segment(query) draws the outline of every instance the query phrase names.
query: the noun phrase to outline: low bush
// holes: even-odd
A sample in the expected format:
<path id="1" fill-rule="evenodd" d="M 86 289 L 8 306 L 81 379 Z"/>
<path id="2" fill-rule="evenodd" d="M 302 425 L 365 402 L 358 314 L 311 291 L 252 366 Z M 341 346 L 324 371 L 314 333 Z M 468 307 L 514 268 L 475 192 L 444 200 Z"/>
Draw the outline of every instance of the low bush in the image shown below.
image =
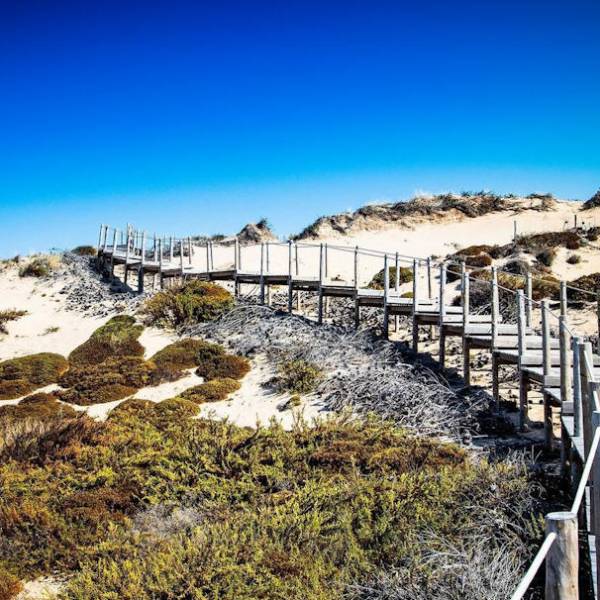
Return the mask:
<path id="1" fill-rule="evenodd" d="M 581 261 L 581 256 L 577 254 L 573 254 L 569 256 L 568 257 L 566 261 L 567 263 L 572 265 L 579 264 Z"/>
<path id="2" fill-rule="evenodd" d="M 154 424 L 167 424 L 170 422 L 177 424 L 186 419 L 196 416 L 199 412 L 199 407 L 196 403 L 184 398 L 176 397 L 156 403 L 150 414 L 150 418 Z"/>
<path id="3" fill-rule="evenodd" d="M 7 323 L 14 321 L 28 314 L 26 310 L 6 309 L 8 310 L 0 310 L 0 333 L 8 334 Z"/>
<path id="4" fill-rule="evenodd" d="M 69 358 L 70 365 L 95 365 L 110 358 L 132 356 L 143 356 L 144 350 L 138 339 L 144 329 L 142 325 L 138 325 L 133 317 L 126 315 L 119 315 L 111 319 L 105 324 L 93 332 L 89 339 L 70 353 Z"/>
<path id="5" fill-rule="evenodd" d="M 278 366 L 275 382 L 276 386 L 280 392 L 286 392 L 298 394 L 305 394 L 313 392 L 324 376 L 318 365 L 302 359 L 288 359 L 282 361 Z"/>
<path id="6" fill-rule="evenodd" d="M 156 369 L 152 362 L 145 361 L 139 357 L 132 356 L 111 358 L 95 365 L 72 366 L 60 379 L 60 385 L 69 389 L 58 391 L 60 399 L 66 402 L 85 406 L 122 399 L 133 394 L 140 388 L 157 383 L 160 376 L 156 373 Z"/>
<path id="7" fill-rule="evenodd" d="M 546 267 L 551 267 L 556 257 L 557 251 L 553 248 L 545 248 L 536 254 L 536 258 L 539 263 Z"/>
<path id="8" fill-rule="evenodd" d="M 48 277 L 53 271 L 53 266 L 49 259 L 45 257 L 35 257 L 19 269 L 19 277 L 34 277 L 39 278 Z"/>
<path id="9" fill-rule="evenodd" d="M 19 579 L 0 564 L 0 600 L 13 600 L 24 589 Z"/>
<path id="10" fill-rule="evenodd" d="M 77 412 L 71 407 L 59 401 L 55 394 L 37 393 L 22 399 L 17 405 L 10 405 L 0 406 L 0 418 L 5 417 L 9 417 L 15 419 L 37 419 L 60 418 L 71 418 L 77 416 Z"/>
<path id="11" fill-rule="evenodd" d="M 0 362 L 0 399 L 11 399 L 28 394 L 38 388 L 57 382 L 61 376 L 68 368 L 68 363 L 65 358 L 57 354 L 49 353 L 39 353 Z"/>
<path id="12" fill-rule="evenodd" d="M 465 262 L 468 267 L 479 268 L 487 267 L 492 265 L 493 261 L 490 255 L 483 253 L 482 254 L 470 256 L 465 257 Z"/>
<path id="13" fill-rule="evenodd" d="M 72 253 L 81 256 L 86 256 L 91 257 L 97 255 L 97 249 L 92 246 L 88 245 L 83 245 L 75 247 L 71 251 Z"/>
<path id="14" fill-rule="evenodd" d="M 569 300 L 586 302 L 595 301 L 598 293 L 600 293 L 600 273 L 594 273 L 592 274 L 584 275 L 568 283 L 571 285 L 582 290 L 585 290 L 590 293 L 583 292 L 573 289 L 568 289 L 568 294 Z"/>
<path id="15" fill-rule="evenodd" d="M 175 328 L 185 325 L 212 320 L 233 306 L 233 297 L 228 291 L 214 283 L 192 280 L 181 285 L 159 292 L 145 302 L 141 310 L 146 323 L 159 326 Z"/>
<path id="16" fill-rule="evenodd" d="M 221 346 L 198 339 L 188 338 L 177 341 L 165 347 L 152 356 L 150 360 L 155 364 L 158 370 L 165 373 L 166 380 L 169 380 L 168 373 L 172 373 L 177 378 L 181 377 L 181 372 L 186 369 L 194 368 L 208 356 L 213 357 L 220 357 L 225 355 L 225 351 Z"/>
<path id="17" fill-rule="evenodd" d="M 241 356 L 224 354 L 225 355 L 206 358 L 200 363 L 196 371 L 197 375 L 207 380 L 227 378 L 238 380 L 243 378 L 250 370 L 250 364 L 249 360 Z"/>
<path id="18" fill-rule="evenodd" d="M 180 396 L 197 404 L 220 401 L 224 400 L 232 393 L 240 389 L 240 383 L 234 379 L 226 378 L 219 378 L 185 390 Z"/>
<path id="19" fill-rule="evenodd" d="M 375 274 L 367 288 L 383 290 L 384 288 L 384 269 Z M 408 267 L 399 267 L 399 285 L 413 281 L 413 275 L 412 268 Z M 396 277 L 396 267 L 392 265 L 389 269 L 389 284 L 390 288 L 395 287 Z"/>

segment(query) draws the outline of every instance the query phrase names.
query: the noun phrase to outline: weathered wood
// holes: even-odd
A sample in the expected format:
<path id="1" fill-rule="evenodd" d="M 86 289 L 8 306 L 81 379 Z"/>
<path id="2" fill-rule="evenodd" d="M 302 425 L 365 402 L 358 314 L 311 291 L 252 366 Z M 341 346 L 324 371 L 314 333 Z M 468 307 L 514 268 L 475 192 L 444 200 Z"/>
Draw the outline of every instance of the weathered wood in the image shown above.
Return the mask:
<path id="1" fill-rule="evenodd" d="M 292 304 L 293 300 L 292 299 L 293 287 L 292 264 L 292 241 L 288 239 L 288 313 L 291 314 L 293 309 Z"/>
<path id="2" fill-rule="evenodd" d="M 519 370 L 519 426 L 521 431 L 526 431 L 528 418 L 528 397 L 529 379 L 527 374 L 525 371 Z"/>
<path id="3" fill-rule="evenodd" d="M 389 271 L 388 256 L 387 252 L 384 256 L 384 290 L 383 307 L 384 311 L 383 328 L 383 334 L 385 339 L 388 339 L 389 335 L 389 314 L 388 299 L 390 283 L 389 280 Z"/>
<path id="4" fill-rule="evenodd" d="M 492 359 L 491 363 L 492 379 L 492 395 L 494 402 L 495 410 L 498 414 L 500 411 L 500 401 L 499 378 L 499 363 L 497 354 L 492 350 Z"/>
<path id="5" fill-rule="evenodd" d="M 159 272 L 159 284 L 161 289 L 165 288 L 164 287 L 163 264 L 163 240 L 159 238 L 158 243 L 158 250 Z"/>
<path id="6" fill-rule="evenodd" d="M 145 258 L 146 236 L 145 230 L 142 235 L 141 249 L 140 264 L 138 272 L 138 293 L 143 293 L 144 289 L 144 278 L 145 270 L 144 272 Z"/>
<path id="7" fill-rule="evenodd" d="M 237 236 L 236 237 L 234 241 L 234 270 L 237 271 L 239 270 L 239 240 Z"/>
<path id="8" fill-rule="evenodd" d="M 491 270 L 492 274 L 492 284 L 491 319 L 491 339 L 492 353 L 498 344 L 498 334 L 499 312 L 499 299 L 498 280 L 497 269 L 494 265 Z"/>
<path id="9" fill-rule="evenodd" d="M 526 272 L 526 285 L 525 289 L 526 303 L 526 319 L 527 327 L 532 327 L 532 309 L 533 305 L 532 296 L 533 298 L 532 276 L 530 272 Z"/>
<path id="10" fill-rule="evenodd" d="M 265 301 L 265 280 L 264 276 L 265 260 L 265 244 L 261 242 L 260 247 L 260 284 L 259 282 L 260 290 L 260 303 L 264 305 Z"/>
<path id="11" fill-rule="evenodd" d="M 354 254 L 354 264 L 353 279 L 354 287 L 358 289 L 359 285 L 359 247 L 355 245 Z"/>
<path id="12" fill-rule="evenodd" d="M 192 263 L 192 258 L 193 254 L 192 243 L 191 237 L 188 236 L 187 240 L 188 248 L 188 263 L 191 267 Z"/>
<path id="13" fill-rule="evenodd" d="M 428 298 L 431 299 L 432 297 L 432 266 L 431 257 L 427 257 L 427 274 L 428 294 Z"/>
<path id="14" fill-rule="evenodd" d="M 544 380 L 550 375 L 551 365 L 550 322 L 550 317 L 548 304 L 548 300 L 542 300 L 541 304 L 542 322 L 542 336 L 543 372 Z M 553 442 L 552 409 L 550 398 L 544 392 L 543 396 L 544 410 L 544 433 L 545 445 L 548 450 L 552 449 Z"/>
<path id="15" fill-rule="evenodd" d="M 446 334 L 444 326 L 443 326 L 446 308 L 445 305 L 446 270 L 446 264 L 444 263 L 440 264 L 439 276 L 439 322 L 439 362 L 442 369 L 445 369 L 445 358 L 446 346 L 445 342 Z"/>
<path id="16" fill-rule="evenodd" d="M 413 284 L 412 288 L 413 293 L 412 304 L 412 348 L 415 353 L 418 353 L 419 337 L 419 333 L 417 313 L 418 299 L 418 289 L 419 267 L 419 261 L 415 258 L 413 261 Z M 396 279 L 398 282 L 399 276 L 399 270 L 397 267 L 396 272 Z"/>
<path id="17" fill-rule="evenodd" d="M 583 417 L 582 408 L 581 379 L 580 352 L 579 348 L 583 342 L 582 338 L 578 337 L 573 339 L 572 346 L 572 363 L 573 385 L 573 404 L 574 426 L 574 436 L 579 437 L 583 435 Z"/>
<path id="18" fill-rule="evenodd" d="M 128 267 L 130 252 L 131 230 L 129 227 L 127 231 L 126 246 L 125 258 L 124 273 L 124 284 L 127 285 L 128 279 Z"/>
<path id="19" fill-rule="evenodd" d="M 555 534 L 556 538 L 550 549 L 546 558 L 545 600 L 575 600 L 579 598 L 579 586 L 578 582 L 579 570 L 579 553 L 577 515 L 569 512 L 557 512 L 546 515 L 546 535 Z"/>

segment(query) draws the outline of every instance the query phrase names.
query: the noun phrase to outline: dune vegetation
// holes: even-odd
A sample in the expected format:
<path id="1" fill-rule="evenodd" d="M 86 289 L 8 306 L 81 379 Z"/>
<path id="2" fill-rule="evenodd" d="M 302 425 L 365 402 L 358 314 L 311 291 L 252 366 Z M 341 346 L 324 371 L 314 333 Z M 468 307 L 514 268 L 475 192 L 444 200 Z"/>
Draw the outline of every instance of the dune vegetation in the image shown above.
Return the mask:
<path id="1" fill-rule="evenodd" d="M 368 286 L 369 288 L 384 290 L 384 270 L 382 269 L 374 275 Z M 399 285 L 413 281 L 413 275 L 412 268 L 408 267 L 399 267 Z M 389 269 L 389 284 L 391 288 L 395 285 L 396 277 L 396 267 L 392 265 Z"/>
<path id="2" fill-rule="evenodd" d="M 106 422 L 96 422 L 84 416 L 40 421 L 36 428 L 11 429 L 6 420 L 0 420 L 0 479 L 3 489 L 0 517 L 0 587 L 6 599 L 14 596 L 17 581 L 53 572 L 67 577 L 63 599 L 219 598 L 223 600 L 285 597 L 300 600 L 360 597 L 359 587 L 391 569 L 403 586 L 418 584 L 435 593 L 436 587 L 459 586 L 460 572 L 437 569 L 426 558 L 449 544 L 467 545 L 469 537 L 485 537 L 489 552 L 506 552 L 516 570 L 528 554 L 526 542 L 535 540 L 540 532 L 538 518 L 529 515 L 533 505 L 527 477 L 519 464 L 474 462 L 456 446 L 414 436 L 385 423 L 371 419 L 354 421 L 344 417 L 321 422 L 310 428 L 299 422 L 291 432 L 274 425 L 256 430 L 208 420 L 189 420 L 199 410 L 196 403 L 176 398 L 156 404 L 129 399 L 113 411 Z"/>
<path id="3" fill-rule="evenodd" d="M 0 310 L 0 333 L 8 334 L 7 324 L 20 318 L 28 314 L 26 310 L 9 309 L 4 310 Z"/>
<path id="4" fill-rule="evenodd" d="M 41 387 L 57 382 L 60 377 L 68 368 L 68 363 L 65 358 L 57 354 L 45 352 L 7 360 L 0 362 L 0 399 L 10 399 L 25 395 Z"/>

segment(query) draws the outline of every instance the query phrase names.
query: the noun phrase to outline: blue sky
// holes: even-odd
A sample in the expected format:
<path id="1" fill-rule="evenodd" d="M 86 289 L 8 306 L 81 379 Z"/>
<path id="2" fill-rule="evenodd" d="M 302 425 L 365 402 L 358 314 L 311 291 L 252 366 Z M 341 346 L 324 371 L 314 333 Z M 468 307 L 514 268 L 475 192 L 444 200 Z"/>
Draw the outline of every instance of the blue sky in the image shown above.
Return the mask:
<path id="1" fill-rule="evenodd" d="M 406 198 L 421 190 L 432 192 L 486 188 L 501 192 L 549 191 L 571 198 L 587 198 L 600 187 L 600 35 L 600 5 L 597 1 L 407 2 L 189 2 L 63 2 L 1 3 L 0 17 L 0 256 L 95 241 L 99 222 L 134 223 L 144 228 L 177 234 L 229 232 L 266 215 L 280 235 L 299 230 L 317 216 L 360 206 L 369 201 Z"/>

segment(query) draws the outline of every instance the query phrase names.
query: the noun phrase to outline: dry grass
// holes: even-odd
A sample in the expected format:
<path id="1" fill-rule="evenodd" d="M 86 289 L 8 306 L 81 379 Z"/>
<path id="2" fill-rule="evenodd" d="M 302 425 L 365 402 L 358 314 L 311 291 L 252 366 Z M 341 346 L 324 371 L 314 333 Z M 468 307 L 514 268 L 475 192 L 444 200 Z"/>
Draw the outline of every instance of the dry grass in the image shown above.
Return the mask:
<path id="1" fill-rule="evenodd" d="M 8 334 L 7 323 L 17 320 L 22 317 L 29 313 L 25 310 L 8 309 L 6 310 L 0 310 L 0 333 Z"/>

